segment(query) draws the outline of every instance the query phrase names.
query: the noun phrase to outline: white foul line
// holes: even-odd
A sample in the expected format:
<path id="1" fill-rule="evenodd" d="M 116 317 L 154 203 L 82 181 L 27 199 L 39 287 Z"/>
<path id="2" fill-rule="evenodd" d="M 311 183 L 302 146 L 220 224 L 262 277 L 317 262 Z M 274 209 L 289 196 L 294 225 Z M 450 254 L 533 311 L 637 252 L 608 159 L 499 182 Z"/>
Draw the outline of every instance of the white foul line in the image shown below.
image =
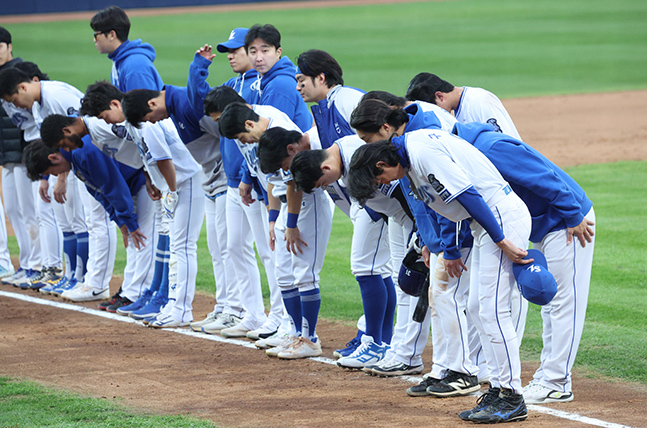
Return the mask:
<path id="1" fill-rule="evenodd" d="M 110 319 L 122 322 L 141 325 L 141 322 L 128 317 L 107 312 L 66 303 L 58 302 L 0 290 L 0 296 L 12 298 L 38 304 L 79 312 Z M 557 410 L 537 405 L 527 405 L 528 409 L 561 418 L 571 420 L 590 425 L 608 428 L 633 428 L 629 426 L 608 422 L 597 419 L 584 416 L 574 413 Z M 247 348 L 256 349 L 253 343 L 245 341 L 233 339 L 229 339 L 218 335 L 210 335 L 193 331 L 189 329 L 169 328 L 165 328 L 161 330 L 198 338 L 200 339 L 243 346 Z M 336 366 L 336 361 L 325 357 L 313 357 L 309 359 L 316 361 Z M 412 383 L 419 383 L 423 378 L 412 376 L 401 376 L 400 378 Z"/>

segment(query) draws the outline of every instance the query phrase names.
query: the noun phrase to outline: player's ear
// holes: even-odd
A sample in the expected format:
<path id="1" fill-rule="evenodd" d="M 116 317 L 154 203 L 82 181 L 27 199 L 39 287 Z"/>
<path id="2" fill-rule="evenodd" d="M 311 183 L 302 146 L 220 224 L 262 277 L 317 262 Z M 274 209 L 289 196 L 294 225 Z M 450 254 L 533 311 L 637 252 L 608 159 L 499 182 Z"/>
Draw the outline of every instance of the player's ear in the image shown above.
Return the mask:
<path id="1" fill-rule="evenodd" d="M 320 73 L 316 78 L 315 80 L 320 84 L 318 85 L 324 85 L 326 81 L 326 77 L 324 73 Z"/>
<path id="2" fill-rule="evenodd" d="M 28 86 L 27 87 L 28 83 L 26 82 L 22 82 L 17 85 L 18 92 L 27 92 Z"/>
<path id="3" fill-rule="evenodd" d="M 445 95 L 444 93 L 440 91 L 436 91 L 434 95 L 435 95 L 435 99 L 437 103 L 438 101 L 443 102 L 445 97 Z"/>
<path id="4" fill-rule="evenodd" d="M 256 122 L 255 122 L 251 120 L 246 120 L 244 124 L 247 132 L 250 132 L 255 128 Z"/>
<path id="5" fill-rule="evenodd" d="M 62 128 L 62 130 L 63 134 L 67 137 L 71 136 L 73 133 L 73 132 L 69 126 L 66 126 Z"/>
<path id="6" fill-rule="evenodd" d="M 114 99 L 112 100 L 111 100 L 109 105 L 110 105 L 111 109 L 113 107 L 119 110 L 123 109 L 122 108 L 121 103 L 119 100 Z"/>
<path id="7" fill-rule="evenodd" d="M 152 98 L 148 100 L 147 104 L 151 110 L 154 110 L 157 106 L 157 102 L 156 98 Z"/>
<path id="8" fill-rule="evenodd" d="M 280 57 L 282 53 L 282 48 L 280 47 L 276 49 L 277 57 Z"/>

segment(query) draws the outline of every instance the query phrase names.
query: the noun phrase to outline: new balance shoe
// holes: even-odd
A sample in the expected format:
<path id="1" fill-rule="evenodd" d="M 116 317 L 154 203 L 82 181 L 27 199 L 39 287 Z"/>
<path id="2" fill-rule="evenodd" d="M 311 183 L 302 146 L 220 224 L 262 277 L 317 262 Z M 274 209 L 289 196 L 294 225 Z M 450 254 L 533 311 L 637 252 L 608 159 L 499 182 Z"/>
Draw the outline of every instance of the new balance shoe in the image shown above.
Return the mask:
<path id="1" fill-rule="evenodd" d="M 17 271 L 10 275 L 3 278 L 2 278 L 1 282 L 4 284 L 9 284 L 13 285 L 15 281 L 19 281 L 27 274 L 27 270 L 20 267 Z"/>
<path id="2" fill-rule="evenodd" d="M 154 328 L 172 328 L 185 327 L 189 325 L 189 322 L 185 322 L 179 321 L 174 318 L 170 315 L 165 315 L 156 318 L 156 319 L 148 323 L 148 326 Z"/>
<path id="3" fill-rule="evenodd" d="M 428 388 L 440 382 L 442 380 L 428 376 L 422 380 L 418 385 L 409 388 L 405 391 L 408 395 L 413 397 L 428 396 L 429 394 L 427 391 Z"/>
<path id="4" fill-rule="evenodd" d="M 298 338 L 289 334 L 279 345 L 266 349 L 265 354 L 271 357 L 277 357 L 279 353 L 286 351 L 295 343 L 297 342 Z"/>
<path id="5" fill-rule="evenodd" d="M 6 268 L 4 266 L 0 266 L 0 279 L 8 277 L 14 274 L 15 272 L 14 266 L 10 265 Z"/>
<path id="6" fill-rule="evenodd" d="M 129 315 L 133 312 L 145 306 L 152 297 L 153 292 L 148 289 L 146 289 L 137 300 L 127 305 L 118 308 L 116 312 L 121 315 Z"/>
<path id="7" fill-rule="evenodd" d="M 521 421 L 526 419 L 528 414 L 523 395 L 519 394 L 515 394 L 512 390 L 506 389 L 502 389 L 498 399 L 494 400 L 487 408 L 471 414 L 468 420 L 478 423 L 495 423 Z"/>
<path id="8" fill-rule="evenodd" d="M 233 338 L 246 337 L 246 334 L 251 330 L 241 322 L 237 324 L 237 325 L 223 329 L 220 332 L 221 335 L 227 338 Z"/>
<path id="9" fill-rule="evenodd" d="M 250 331 L 246 333 L 246 337 L 255 341 L 261 339 L 267 338 L 271 336 L 278 331 L 278 327 L 271 325 L 263 324 L 260 328 Z"/>
<path id="10" fill-rule="evenodd" d="M 190 323 L 190 327 L 193 331 L 200 332 L 201 332 L 202 327 L 208 324 L 212 323 L 218 319 L 222 313 L 223 312 L 218 312 L 217 314 L 215 310 L 206 315 L 208 316 L 206 316 L 203 320 L 195 322 Z"/>
<path id="11" fill-rule="evenodd" d="M 255 346 L 260 349 L 264 349 L 276 347 L 280 345 L 286 338 L 291 337 L 289 333 L 277 331 L 276 333 L 264 339 L 260 339 L 255 342 Z"/>
<path id="12" fill-rule="evenodd" d="M 532 382 L 524 388 L 523 393 L 524 401 L 528 404 L 539 404 L 561 402 L 568 402 L 573 401 L 574 397 L 572 392 L 561 392 L 544 386 L 536 382 Z"/>
<path id="13" fill-rule="evenodd" d="M 109 298 L 109 289 L 107 288 L 100 290 L 90 286 L 84 284 L 80 287 L 75 287 L 69 290 L 64 291 L 61 295 L 61 298 L 74 302 L 82 302 L 100 300 L 104 300 Z"/>
<path id="14" fill-rule="evenodd" d="M 130 317 L 137 320 L 144 320 L 148 318 L 157 316 L 161 311 L 162 307 L 167 304 L 168 300 L 166 297 L 157 292 L 153 296 L 144 307 L 134 311 L 129 314 Z"/>
<path id="15" fill-rule="evenodd" d="M 466 395 L 479 390 L 481 386 L 480 385 L 477 376 L 469 375 L 450 370 L 449 369 L 441 381 L 427 388 L 427 392 L 431 395 L 439 397 L 448 397 Z"/>
<path id="16" fill-rule="evenodd" d="M 101 310 L 105 310 L 110 306 L 114 304 L 119 300 L 121 299 L 120 293 L 121 289 L 120 290 L 116 292 L 113 296 L 111 296 L 109 300 L 105 302 L 103 302 L 98 305 L 98 309 Z"/>
<path id="17" fill-rule="evenodd" d="M 357 336 L 347 343 L 345 348 L 338 349 L 333 352 L 333 357 L 338 358 L 346 357 L 353 353 L 361 344 L 361 337 L 365 334 L 362 330 L 358 330 Z"/>
<path id="18" fill-rule="evenodd" d="M 124 306 L 131 305 L 132 301 L 126 297 L 120 296 L 120 298 L 115 301 L 112 305 L 108 305 L 105 310 L 108 312 L 113 313 L 117 313 L 118 309 Z"/>
<path id="19" fill-rule="evenodd" d="M 346 357 L 342 357 L 337 361 L 337 365 L 344 368 L 353 369 L 362 369 L 364 366 L 376 363 L 383 359 L 388 347 L 387 345 L 375 343 L 372 337 L 365 334 L 361 338 L 361 344 L 353 353 Z"/>
<path id="20" fill-rule="evenodd" d="M 42 271 L 43 274 L 41 279 L 37 281 L 32 281 L 29 288 L 35 290 L 39 290 L 44 287 L 50 284 L 58 282 L 61 279 L 62 273 L 61 269 L 54 267 L 50 267 L 48 268 L 44 268 Z"/>
<path id="21" fill-rule="evenodd" d="M 423 364 L 415 366 L 405 364 L 393 359 L 383 360 L 374 365 L 369 368 L 365 367 L 363 370 L 366 372 L 370 370 L 369 374 L 382 377 L 409 375 L 421 374 L 423 372 L 424 368 Z"/>
<path id="22" fill-rule="evenodd" d="M 68 280 L 60 285 L 57 286 L 50 291 L 50 294 L 55 296 L 60 297 L 65 291 L 72 290 L 78 286 L 83 286 L 83 283 L 79 283 L 76 279 L 72 278 L 72 279 Z"/>
<path id="23" fill-rule="evenodd" d="M 483 410 L 487 408 L 491 404 L 498 399 L 501 391 L 500 388 L 495 388 L 491 387 L 477 399 L 476 405 L 473 409 L 460 412 L 458 415 L 461 419 L 467 421 L 471 421 L 470 416 Z"/>
<path id="24" fill-rule="evenodd" d="M 224 330 L 235 326 L 239 324 L 243 319 L 231 314 L 223 314 L 213 322 L 205 325 L 200 329 L 204 332 L 210 334 L 217 334 Z"/>
<path id="25" fill-rule="evenodd" d="M 44 276 L 44 272 L 42 271 L 34 270 L 30 269 L 27 274 L 19 281 L 14 283 L 14 286 L 18 287 L 24 290 L 29 289 L 33 282 L 37 282 L 41 280 Z"/>
<path id="26" fill-rule="evenodd" d="M 289 348 L 282 351 L 277 354 L 278 359 L 299 359 L 319 356 L 322 354 L 322 350 L 320 340 L 313 342 L 309 339 L 304 337 L 298 337 L 291 345 Z"/>

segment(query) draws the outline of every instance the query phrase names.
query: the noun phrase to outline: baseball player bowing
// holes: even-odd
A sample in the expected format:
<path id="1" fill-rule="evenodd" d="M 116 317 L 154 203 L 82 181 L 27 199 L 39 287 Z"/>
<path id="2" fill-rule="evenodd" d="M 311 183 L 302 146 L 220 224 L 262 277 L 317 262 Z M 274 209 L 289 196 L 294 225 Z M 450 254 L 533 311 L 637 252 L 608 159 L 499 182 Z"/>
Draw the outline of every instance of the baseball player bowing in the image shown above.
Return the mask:
<path id="1" fill-rule="evenodd" d="M 521 372 L 517 337 L 510 315 L 510 292 L 516 286 L 512 270 L 512 263 L 530 263 L 525 258 L 531 223 L 528 209 L 486 157 L 468 143 L 442 130 L 422 129 L 391 140 L 378 142 L 360 147 L 352 158 L 349 175 L 350 194 L 362 203 L 375 194 L 377 183 L 388 183 L 408 174 L 412 187 L 422 201 L 440 214 L 456 222 L 472 217 L 471 227 L 474 240 L 474 247 L 471 264 L 472 271 L 470 293 L 479 297 L 479 320 L 486 335 L 482 337 L 487 358 L 497 363 L 491 381 L 501 388 L 501 394 L 486 408 L 478 406 L 465 412 L 470 421 L 491 423 L 521 420 L 527 418 L 527 410 L 523 399 L 520 376 Z M 446 272 L 452 276 L 458 276 L 467 268 L 460 258 L 456 260 L 445 260 Z"/>
<path id="2" fill-rule="evenodd" d="M 527 404 L 573 401 L 571 371 L 577 352 L 583 328 L 588 296 L 594 247 L 594 231 L 595 215 L 592 204 L 581 187 L 567 174 L 533 148 L 519 140 L 498 132 L 489 124 L 472 123 L 468 124 L 457 124 L 454 132 L 484 153 L 500 172 L 503 177 L 527 205 L 532 217 L 532 227 L 530 238 L 534 248 L 545 253 L 549 269 L 557 283 L 558 291 L 552 301 L 542 307 L 544 349 L 541 355 L 541 364 L 529 385 L 524 388 L 523 394 Z M 470 300 L 470 310 L 474 310 L 478 303 Z"/>

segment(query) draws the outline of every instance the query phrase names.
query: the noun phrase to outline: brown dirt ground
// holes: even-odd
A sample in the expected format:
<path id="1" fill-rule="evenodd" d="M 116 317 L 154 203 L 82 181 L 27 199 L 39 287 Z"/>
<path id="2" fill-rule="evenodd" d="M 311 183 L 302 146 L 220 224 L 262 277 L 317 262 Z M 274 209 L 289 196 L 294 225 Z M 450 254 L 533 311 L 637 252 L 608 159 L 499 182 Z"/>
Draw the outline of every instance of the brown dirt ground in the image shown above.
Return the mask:
<path id="1" fill-rule="evenodd" d="M 261 351 L 173 334 L 66 310 L 0 297 L 0 374 L 34 380 L 48 385 L 108 399 L 116 398 L 134 408 L 165 414 L 187 414 L 211 420 L 222 426 L 251 427 L 354 426 L 361 427 L 396 426 L 422 426 L 453 427 L 462 423 L 455 414 L 474 405 L 474 397 L 443 399 L 407 397 L 405 390 L 411 384 L 401 379 L 380 379 L 310 360 L 284 361 L 268 358 Z M 647 91 L 503 100 L 524 139 L 561 166 L 628 160 L 647 160 L 647 123 L 643 120 L 647 111 Z M 643 386 L 589 378 L 575 368 L 574 374 L 575 401 L 547 407 L 628 426 L 647 426 L 639 410 L 647 404 L 647 390 Z M 332 352 L 355 334 L 354 327 L 324 320 L 319 324 L 319 333 L 323 340 L 324 356 L 332 358 Z M 584 424 L 531 410 L 526 426 L 541 427 L 576 427 Z M 213 296 L 197 294 L 194 315 L 200 319 L 213 308 Z M 528 381 L 537 365 L 537 361 L 527 361 L 522 364 L 524 382 Z M 2 284 L 0 290 L 34 295 Z M 431 350 L 429 345 L 425 352 L 425 361 L 429 366 Z"/>

